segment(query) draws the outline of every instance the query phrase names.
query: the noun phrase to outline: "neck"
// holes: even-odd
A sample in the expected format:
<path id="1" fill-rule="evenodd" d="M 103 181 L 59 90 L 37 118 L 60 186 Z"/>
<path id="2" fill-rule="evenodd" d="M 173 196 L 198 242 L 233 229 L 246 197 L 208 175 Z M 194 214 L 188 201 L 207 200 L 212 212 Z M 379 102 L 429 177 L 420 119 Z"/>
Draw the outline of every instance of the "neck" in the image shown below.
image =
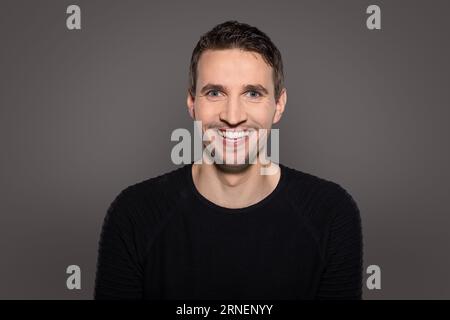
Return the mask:
<path id="1" fill-rule="evenodd" d="M 206 198 L 217 205 L 228 208 L 241 208 L 249 206 L 260 201 L 270 194 L 276 187 L 280 178 L 280 170 L 279 166 L 275 165 L 275 174 L 267 175 L 261 175 L 261 169 L 262 167 L 260 163 L 251 164 L 238 169 L 231 169 L 214 164 L 193 164 L 192 169 L 192 176 L 197 190 Z"/>

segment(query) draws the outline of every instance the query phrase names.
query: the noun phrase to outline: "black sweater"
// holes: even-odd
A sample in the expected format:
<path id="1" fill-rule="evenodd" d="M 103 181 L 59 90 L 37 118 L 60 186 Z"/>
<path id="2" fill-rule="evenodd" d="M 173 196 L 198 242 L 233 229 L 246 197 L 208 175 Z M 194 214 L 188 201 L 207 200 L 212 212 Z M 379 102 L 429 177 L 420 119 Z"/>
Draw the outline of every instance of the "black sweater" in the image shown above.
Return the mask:
<path id="1" fill-rule="evenodd" d="M 167 173 L 138 183 L 124 189 L 111 204 L 104 219 L 100 237 L 94 295 L 94 299 L 362 299 L 362 280 L 363 246 L 360 213 L 352 197 L 337 184 L 280 164 L 281 178 L 275 190 L 260 202 L 244 208 L 232 209 L 218 206 L 201 195 L 196 188 L 192 179 L 191 163 Z"/>

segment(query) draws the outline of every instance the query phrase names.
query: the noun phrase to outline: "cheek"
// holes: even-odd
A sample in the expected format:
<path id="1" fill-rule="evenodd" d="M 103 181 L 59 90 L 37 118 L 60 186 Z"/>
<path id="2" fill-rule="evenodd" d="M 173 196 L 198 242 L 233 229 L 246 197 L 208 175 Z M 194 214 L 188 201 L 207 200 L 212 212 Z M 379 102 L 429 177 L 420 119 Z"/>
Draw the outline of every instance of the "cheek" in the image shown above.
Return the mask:
<path id="1" fill-rule="evenodd" d="M 215 114 L 213 108 L 208 108 L 207 106 L 203 106 L 200 104 L 194 107 L 197 120 L 202 120 L 203 122 L 207 122 L 213 120 L 215 116 Z"/>
<path id="2" fill-rule="evenodd" d="M 247 113 L 251 119 L 255 122 L 256 122 L 263 128 L 270 128 L 272 124 L 275 112 L 275 107 L 268 103 L 269 104 L 262 104 L 249 109 L 248 113 Z"/>

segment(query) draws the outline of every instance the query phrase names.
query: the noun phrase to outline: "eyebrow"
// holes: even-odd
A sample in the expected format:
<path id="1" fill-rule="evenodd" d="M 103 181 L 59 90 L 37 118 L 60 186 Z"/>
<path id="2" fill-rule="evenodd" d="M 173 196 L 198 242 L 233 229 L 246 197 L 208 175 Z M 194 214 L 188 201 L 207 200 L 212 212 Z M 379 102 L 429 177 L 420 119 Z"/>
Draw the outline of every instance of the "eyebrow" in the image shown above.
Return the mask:
<path id="1" fill-rule="evenodd" d="M 200 91 L 201 94 L 205 94 L 207 91 L 214 90 L 223 91 L 227 91 L 227 89 L 225 86 L 218 84 L 211 84 L 209 83 L 202 87 Z M 244 90 L 247 91 L 260 91 L 266 94 L 267 96 L 268 92 L 268 91 L 264 86 L 260 84 L 256 84 L 252 85 L 253 84 L 249 84 L 244 86 Z"/>

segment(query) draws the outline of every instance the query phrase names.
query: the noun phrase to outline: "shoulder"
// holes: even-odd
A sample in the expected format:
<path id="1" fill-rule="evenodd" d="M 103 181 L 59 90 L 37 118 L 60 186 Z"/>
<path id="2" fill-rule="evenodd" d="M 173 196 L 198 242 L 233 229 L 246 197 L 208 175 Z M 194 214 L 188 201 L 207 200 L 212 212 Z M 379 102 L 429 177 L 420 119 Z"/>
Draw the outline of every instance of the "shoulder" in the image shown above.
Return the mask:
<path id="1" fill-rule="evenodd" d="M 171 197 L 176 197 L 181 191 L 186 184 L 185 174 L 188 166 L 184 166 L 151 178 L 149 178 L 128 186 L 119 193 L 116 199 L 119 201 L 134 202 L 142 205 L 149 204 L 155 201 L 170 200 Z"/>
<path id="2" fill-rule="evenodd" d="M 356 202 L 353 197 L 346 188 L 336 182 L 325 179 L 312 174 L 289 168 L 286 169 L 288 177 L 288 189 L 286 201 L 288 201 L 293 211 L 306 225 L 321 249 L 321 254 L 324 259 L 328 253 L 335 250 L 346 242 L 350 243 L 347 247 L 353 250 L 360 250 L 362 243 L 362 227 L 360 211 Z"/>
<path id="3" fill-rule="evenodd" d="M 125 223 L 125 220 L 133 220 L 134 222 L 149 223 L 157 222 L 167 216 L 177 202 L 185 193 L 186 181 L 185 174 L 188 167 L 184 166 L 168 172 L 141 181 L 130 185 L 121 190 L 115 197 L 109 207 L 105 219 L 111 219 Z"/>
<path id="4" fill-rule="evenodd" d="M 290 202 L 295 206 L 300 209 L 303 214 L 315 220 L 333 220 L 337 214 L 359 215 L 359 209 L 355 200 L 348 190 L 337 182 L 326 179 L 310 173 L 284 166 L 287 177 L 288 189 L 287 194 Z"/>

